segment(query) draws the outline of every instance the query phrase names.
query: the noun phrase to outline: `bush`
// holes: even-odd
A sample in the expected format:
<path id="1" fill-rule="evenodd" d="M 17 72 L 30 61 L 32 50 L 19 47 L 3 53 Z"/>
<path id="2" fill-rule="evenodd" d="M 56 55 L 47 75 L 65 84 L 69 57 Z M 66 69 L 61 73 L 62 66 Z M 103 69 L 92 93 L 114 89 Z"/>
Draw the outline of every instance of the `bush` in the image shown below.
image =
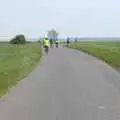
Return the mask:
<path id="1" fill-rule="evenodd" d="M 39 41 L 38 39 L 37 43 L 41 43 L 40 39 Z"/>
<path id="2" fill-rule="evenodd" d="M 25 44 L 26 42 L 25 36 L 21 34 L 22 35 L 17 35 L 11 40 L 10 41 L 11 44 Z"/>

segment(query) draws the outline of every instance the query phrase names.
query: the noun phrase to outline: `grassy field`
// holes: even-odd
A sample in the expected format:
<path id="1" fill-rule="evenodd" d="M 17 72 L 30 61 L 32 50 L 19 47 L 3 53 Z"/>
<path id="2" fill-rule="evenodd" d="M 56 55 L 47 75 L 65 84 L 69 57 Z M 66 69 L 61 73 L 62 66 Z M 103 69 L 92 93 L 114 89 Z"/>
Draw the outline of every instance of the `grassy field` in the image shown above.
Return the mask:
<path id="1" fill-rule="evenodd" d="M 0 96 L 1 96 L 6 93 L 8 86 L 9 83 L 9 87 L 16 85 L 18 81 L 22 79 L 24 77 L 28 75 L 28 73 L 32 71 L 32 70 L 38 62 L 39 62 L 42 55 L 41 50 L 39 44 L 32 44 L 22 45 L 18 45 L 0 44 Z"/>
<path id="2" fill-rule="evenodd" d="M 120 70 L 120 41 L 113 41 L 115 42 L 111 41 L 101 41 L 103 42 L 97 41 L 99 42 L 95 41 L 90 41 L 92 42 L 85 41 L 87 42 L 81 42 L 74 44 L 73 43 L 71 47 L 74 49 L 80 50 L 84 52 L 88 52 L 87 53 L 95 56 L 103 60 L 107 63 L 111 65 L 113 67 Z"/>

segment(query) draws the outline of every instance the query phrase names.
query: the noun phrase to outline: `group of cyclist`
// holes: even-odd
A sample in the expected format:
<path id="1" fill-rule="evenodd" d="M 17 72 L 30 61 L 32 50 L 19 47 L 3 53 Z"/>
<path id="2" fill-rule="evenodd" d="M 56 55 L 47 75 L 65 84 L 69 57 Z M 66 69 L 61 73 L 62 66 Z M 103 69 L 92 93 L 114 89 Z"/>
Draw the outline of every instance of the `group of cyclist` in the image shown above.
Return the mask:
<path id="1" fill-rule="evenodd" d="M 48 40 L 50 41 L 50 47 L 53 48 L 53 43 L 54 45 L 53 39 Z M 56 47 L 58 47 L 59 41 L 57 40 L 55 40 Z"/>
<path id="2" fill-rule="evenodd" d="M 54 39 L 50 39 L 50 40 L 47 38 L 46 37 L 43 41 L 43 45 L 45 53 L 48 54 L 49 48 L 49 47 L 53 48 L 54 41 L 52 40 Z M 59 40 L 55 40 L 55 44 L 57 49 L 59 45 L 59 43 L 60 45 Z M 69 47 L 70 42 L 68 37 L 67 39 L 67 47 Z"/>

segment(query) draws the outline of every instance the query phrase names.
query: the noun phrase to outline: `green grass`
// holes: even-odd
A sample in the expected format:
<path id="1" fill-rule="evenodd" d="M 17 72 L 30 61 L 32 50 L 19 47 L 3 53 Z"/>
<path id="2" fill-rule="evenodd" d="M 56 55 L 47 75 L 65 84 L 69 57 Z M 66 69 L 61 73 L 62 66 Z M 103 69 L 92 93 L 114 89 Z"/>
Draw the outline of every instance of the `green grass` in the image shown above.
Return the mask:
<path id="1" fill-rule="evenodd" d="M 120 69 L 120 43 L 119 41 L 113 42 L 112 41 L 102 42 L 104 41 L 100 42 L 95 41 L 93 42 L 82 42 L 74 44 L 73 43 L 71 47 L 74 49 L 81 50 L 79 51 L 87 52 L 87 53 L 97 57 L 103 60 L 107 63 L 113 67 L 117 69 Z"/>
<path id="2" fill-rule="evenodd" d="M 32 70 L 38 62 L 39 62 L 42 55 L 41 50 L 39 44 L 34 44 L 18 45 L 9 45 L 5 44 L 7 45 L 0 45 L 0 96 L 1 96 L 7 92 L 8 85 L 9 83 L 9 87 L 11 87 L 15 85 L 23 78 L 28 75 L 28 73 L 32 71 Z"/>

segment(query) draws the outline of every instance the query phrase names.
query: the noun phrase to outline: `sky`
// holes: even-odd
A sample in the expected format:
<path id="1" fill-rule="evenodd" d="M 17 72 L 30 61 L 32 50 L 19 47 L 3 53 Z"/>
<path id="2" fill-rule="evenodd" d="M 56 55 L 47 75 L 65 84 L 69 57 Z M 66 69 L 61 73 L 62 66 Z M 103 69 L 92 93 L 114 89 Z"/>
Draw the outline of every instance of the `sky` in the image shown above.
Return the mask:
<path id="1" fill-rule="evenodd" d="M 34 37 L 38 38 L 36 37 L 44 36 L 44 33 L 48 30 L 53 28 L 57 30 L 58 31 L 60 35 L 58 36 L 62 37 L 69 36 L 91 37 L 120 37 L 120 9 L 119 4 L 120 6 L 120 1 L 118 0 L 1 0 L 0 3 L 0 39 L 8 39 L 20 33 L 21 34 L 25 34 L 27 38 Z"/>

